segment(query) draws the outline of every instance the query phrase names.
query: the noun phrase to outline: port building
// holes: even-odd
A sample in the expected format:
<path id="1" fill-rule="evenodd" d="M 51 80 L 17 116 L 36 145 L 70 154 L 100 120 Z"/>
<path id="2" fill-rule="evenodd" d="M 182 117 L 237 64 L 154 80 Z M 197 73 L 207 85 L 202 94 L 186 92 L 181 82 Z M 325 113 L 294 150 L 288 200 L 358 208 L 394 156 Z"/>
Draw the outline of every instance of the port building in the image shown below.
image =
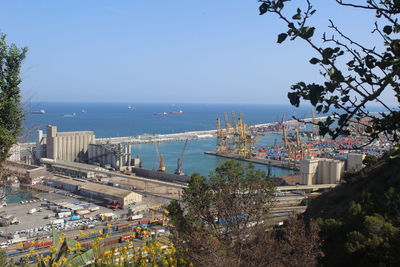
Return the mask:
<path id="1" fill-rule="evenodd" d="M 41 159 L 46 158 L 54 160 L 69 162 L 73 162 L 88 163 L 104 167 L 108 169 L 118 170 L 122 171 L 126 170 L 130 170 L 132 160 L 131 153 L 131 145 L 128 143 L 122 143 L 112 144 L 106 141 L 96 141 L 95 136 L 93 131 L 59 132 L 56 126 L 49 125 L 47 128 L 47 134 L 44 134 L 42 130 L 38 130 L 35 148 L 35 154 L 36 162 L 39 163 Z"/>
<path id="2" fill-rule="evenodd" d="M 47 170 L 55 173 L 73 177 L 76 178 L 94 178 L 98 171 L 107 171 L 107 170 L 99 166 L 87 164 L 76 162 L 71 162 L 59 159 L 55 159 L 41 158 L 40 162 L 45 165 Z"/>
<path id="3" fill-rule="evenodd" d="M 44 135 L 40 129 L 38 132 L 36 148 L 37 148 L 36 155 L 39 159 L 45 157 L 52 159 L 70 161 L 82 162 L 86 162 L 88 158 L 88 148 L 90 143 L 95 143 L 95 136 L 93 131 L 58 132 L 57 127 L 49 125 L 47 128 L 47 135 Z"/>
<path id="4" fill-rule="evenodd" d="M 347 170 L 350 171 L 358 171 L 362 169 L 364 165 L 363 166 L 363 161 L 365 157 L 365 155 L 364 154 L 350 153 L 348 154 L 347 163 Z"/>
<path id="5" fill-rule="evenodd" d="M 90 182 L 80 179 L 71 179 L 59 176 L 52 176 L 54 177 L 47 178 L 46 181 L 49 185 L 75 193 L 92 199 L 96 199 L 103 200 L 106 198 L 110 199 L 117 200 L 121 207 L 126 207 L 132 204 L 142 202 L 142 195 L 131 191 L 110 186 Z"/>
<path id="6" fill-rule="evenodd" d="M 304 159 L 300 161 L 300 173 L 301 177 L 300 180 L 300 184 L 308 185 L 325 184 L 334 184 L 339 183 L 344 171 L 345 162 L 340 160 L 331 159 L 325 158 L 315 158 L 311 159 Z"/>

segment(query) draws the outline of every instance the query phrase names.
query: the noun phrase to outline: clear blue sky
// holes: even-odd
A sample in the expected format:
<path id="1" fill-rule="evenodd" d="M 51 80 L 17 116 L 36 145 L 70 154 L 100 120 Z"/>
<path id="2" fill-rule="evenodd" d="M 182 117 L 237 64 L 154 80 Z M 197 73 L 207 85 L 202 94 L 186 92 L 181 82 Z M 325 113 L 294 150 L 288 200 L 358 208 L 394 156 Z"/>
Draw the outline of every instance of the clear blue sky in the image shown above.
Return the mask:
<path id="1" fill-rule="evenodd" d="M 313 56 L 312 51 L 301 42 L 292 42 L 281 45 L 276 44 L 276 36 L 286 28 L 275 16 L 258 16 L 258 4 L 256 0 L 204 0 L 198 1 L 178 0 L 65 0 L 61 1 L 39 0 L 1 0 L 0 30 L 8 35 L 8 41 L 29 48 L 29 53 L 24 65 L 23 80 L 24 95 L 35 101 L 85 101 L 136 102 L 174 102 L 245 103 L 289 103 L 286 96 L 291 84 L 301 80 L 310 81 L 319 81 L 318 69 L 307 61 Z M 328 18 L 332 18 L 354 37 L 371 42 L 369 33 L 372 28 L 364 28 L 369 19 L 363 19 L 362 13 L 343 8 L 337 8 L 333 0 L 317 0 L 318 10 L 313 23 L 323 26 L 327 25 Z M 391 102 L 387 95 L 384 100 Z"/>

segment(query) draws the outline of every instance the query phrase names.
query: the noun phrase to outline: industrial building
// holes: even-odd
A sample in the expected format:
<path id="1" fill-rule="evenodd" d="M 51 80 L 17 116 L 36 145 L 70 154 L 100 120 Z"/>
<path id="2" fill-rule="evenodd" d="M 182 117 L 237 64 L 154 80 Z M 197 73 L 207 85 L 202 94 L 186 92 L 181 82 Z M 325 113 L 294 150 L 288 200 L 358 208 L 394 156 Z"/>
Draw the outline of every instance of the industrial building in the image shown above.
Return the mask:
<path id="1" fill-rule="evenodd" d="M 10 174 L 14 174 L 18 176 L 19 181 L 26 184 L 31 184 L 33 185 L 41 181 L 48 174 L 45 168 L 32 165 L 25 164 L 20 162 L 11 161 L 7 160 L 4 165 L 4 167 Z"/>
<path id="2" fill-rule="evenodd" d="M 95 199 L 103 200 L 108 198 L 109 199 L 117 200 L 121 207 L 126 207 L 132 204 L 138 203 L 142 202 L 142 195 L 137 193 L 122 189 L 100 184 L 94 183 L 79 179 L 70 179 L 58 176 L 54 176 L 45 180 L 51 186 L 59 188 L 85 196 Z"/>
<path id="3" fill-rule="evenodd" d="M 90 143 L 95 143 L 95 136 L 93 131 L 60 132 L 57 131 L 57 127 L 48 125 L 47 130 L 47 135 L 43 135 L 43 131 L 39 130 L 36 143 L 36 157 L 40 159 L 40 158 L 45 157 L 52 159 L 81 162 L 86 162 L 88 159 L 88 148 Z"/>
<path id="4" fill-rule="evenodd" d="M 76 162 L 71 162 L 63 160 L 57 159 L 53 159 L 43 158 L 39 161 L 46 166 L 48 171 L 69 176 L 77 178 L 94 178 L 97 171 L 108 171 L 99 166 L 87 164 Z"/>
<path id="5" fill-rule="evenodd" d="M 42 130 L 38 130 L 35 150 L 36 161 L 40 163 L 40 159 L 45 158 L 51 159 L 59 161 L 89 163 L 104 167 L 108 169 L 120 170 L 121 171 L 130 169 L 130 166 L 139 166 L 141 162 L 137 162 L 137 159 L 132 160 L 131 153 L 131 145 L 128 143 L 111 144 L 106 142 L 99 142 L 97 144 L 93 131 L 59 132 L 58 131 L 56 126 L 47 126 L 47 134 L 44 134 Z"/>
<path id="6" fill-rule="evenodd" d="M 335 184 L 339 182 L 344 172 L 344 168 L 345 162 L 338 160 L 323 158 L 315 158 L 313 159 L 304 159 L 300 161 L 300 174 L 301 176 L 300 183 L 305 185 L 326 184 Z"/>
<path id="7" fill-rule="evenodd" d="M 132 159 L 131 154 L 131 145 L 127 143 L 122 143 L 114 144 L 106 143 L 104 144 L 89 144 L 88 151 L 88 162 L 93 164 L 97 164 L 117 170 L 124 170 L 130 167 Z"/>
<path id="8" fill-rule="evenodd" d="M 365 155 L 364 154 L 350 153 L 348 154 L 347 163 L 347 171 L 358 171 L 362 169 L 363 167 L 363 161 L 365 157 Z"/>

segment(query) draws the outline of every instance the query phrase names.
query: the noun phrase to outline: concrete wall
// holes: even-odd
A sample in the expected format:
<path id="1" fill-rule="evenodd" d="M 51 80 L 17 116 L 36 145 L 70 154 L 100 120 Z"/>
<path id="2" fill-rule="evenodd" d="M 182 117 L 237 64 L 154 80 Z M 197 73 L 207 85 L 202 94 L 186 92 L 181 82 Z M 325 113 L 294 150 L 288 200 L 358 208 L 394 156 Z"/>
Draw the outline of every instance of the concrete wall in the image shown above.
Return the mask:
<path id="1" fill-rule="evenodd" d="M 69 161 L 74 161 L 83 162 L 87 161 L 88 157 L 88 148 L 90 144 L 95 142 L 95 136 L 92 131 L 68 132 L 57 132 L 57 126 L 48 126 L 47 131 L 47 136 L 46 140 L 47 144 L 47 158 L 53 159 L 57 159 Z"/>
<path id="2" fill-rule="evenodd" d="M 21 159 L 21 148 L 19 144 L 14 144 L 11 148 L 9 152 L 10 156 L 9 155 L 8 160 L 13 161 L 19 162 Z"/>
<path id="3" fill-rule="evenodd" d="M 133 168 L 133 170 L 132 170 L 137 176 L 142 177 L 155 179 L 164 181 L 169 182 L 173 182 L 188 183 L 190 179 L 190 177 L 185 175 L 179 175 L 163 172 L 158 171 L 154 170 L 150 170 L 141 168 Z"/>
<path id="4" fill-rule="evenodd" d="M 348 172 L 350 170 L 358 171 L 362 169 L 363 167 L 363 161 L 365 157 L 365 155 L 363 154 L 349 153 L 348 155 L 347 164 L 347 168 Z"/>
<path id="5" fill-rule="evenodd" d="M 317 182 L 317 171 L 319 159 L 305 159 L 300 162 L 300 171 L 301 179 L 300 183 L 302 184 L 309 185 L 316 184 Z"/>
<path id="6" fill-rule="evenodd" d="M 305 159 L 300 162 L 300 166 L 301 184 L 309 185 L 316 184 L 334 184 L 339 182 L 344 172 L 344 162 L 339 160 L 328 159 L 322 158 L 315 159 Z"/>

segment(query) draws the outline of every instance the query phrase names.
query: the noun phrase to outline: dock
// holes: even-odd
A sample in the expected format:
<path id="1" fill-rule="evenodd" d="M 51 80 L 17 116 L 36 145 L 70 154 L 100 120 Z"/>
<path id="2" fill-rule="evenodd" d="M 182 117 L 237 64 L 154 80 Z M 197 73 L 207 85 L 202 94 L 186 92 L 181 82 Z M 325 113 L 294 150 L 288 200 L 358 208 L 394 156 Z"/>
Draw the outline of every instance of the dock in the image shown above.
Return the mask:
<path id="1" fill-rule="evenodd" d="M 298 171 L 300 169 L 298 163 L 289 163 L 289 162 L 270 159 L 253 158 L 247 159 L 241 157 L 235 154 L 221 154 L 217 153 L 214 151 L 207 151 L 203 153 L 209 155 L 210 155 L 232 159 L 243 161 L 260 164 L 265 165 L 270 165 L 276 167 Z"/>

